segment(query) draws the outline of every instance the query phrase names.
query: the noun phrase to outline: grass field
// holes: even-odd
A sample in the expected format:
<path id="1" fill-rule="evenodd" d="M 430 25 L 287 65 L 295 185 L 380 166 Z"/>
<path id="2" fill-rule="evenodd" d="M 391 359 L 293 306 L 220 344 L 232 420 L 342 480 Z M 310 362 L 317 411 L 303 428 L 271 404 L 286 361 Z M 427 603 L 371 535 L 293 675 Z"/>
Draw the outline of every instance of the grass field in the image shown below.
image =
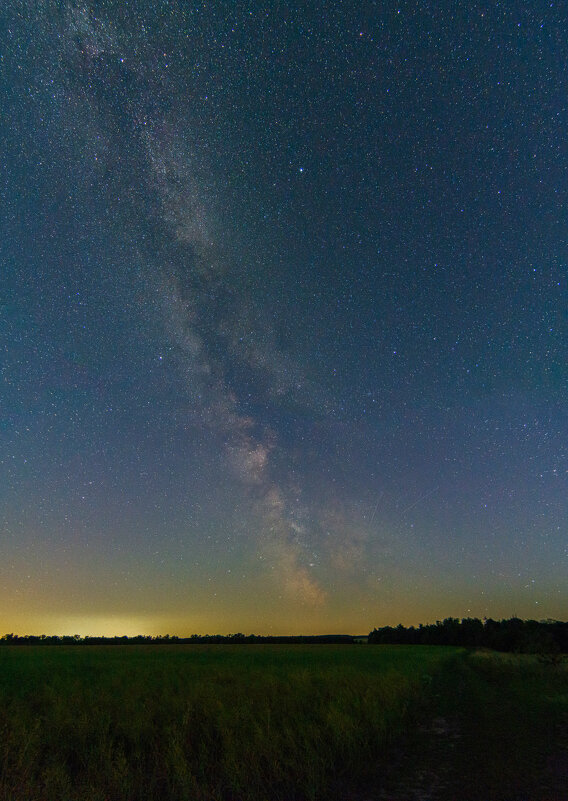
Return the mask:
<path id="1" fill-rule="evenodd" d="M 543 664 L 534 656 L 478 651 L 457 664 L 459 693 L 457 697 L 442 687 L 441 707 L 460 721 L 462 734 L 454 761 L 455 775 L 467 778 L 458 797 L 463 801 L 482 799 L 489 801 L 568 801 L 568 664 L 553 665 Z M 555 770 L 548 770 L 552 759 L 556 761 Z"/>
<path id="2" fill-rule="evenodd" d="M 0 801 L 206 801 L 284 801 L 331 798 L 332 788 L 364 783 L 377 786 L 387 756 L 429 716 L 460 717 L 460 745 L 453 758 L 456 777 L 475 771 L 487 799 L 500 797 L 495 789 L 506 781 L 530 781 L 552 743 L 554 727 L 567 709 L 566 670 L 539 665 L 531 658 L 469 655 L 459 649 L 423 646 L 309 645 L 37 647 L 0 647 Z M 502 742 L 512 724 L 515 734 L 511 748 Z M 502 759 L 508 759 L 504 778 Z M 421 748 L 419 738 L 411 748 Z"/>

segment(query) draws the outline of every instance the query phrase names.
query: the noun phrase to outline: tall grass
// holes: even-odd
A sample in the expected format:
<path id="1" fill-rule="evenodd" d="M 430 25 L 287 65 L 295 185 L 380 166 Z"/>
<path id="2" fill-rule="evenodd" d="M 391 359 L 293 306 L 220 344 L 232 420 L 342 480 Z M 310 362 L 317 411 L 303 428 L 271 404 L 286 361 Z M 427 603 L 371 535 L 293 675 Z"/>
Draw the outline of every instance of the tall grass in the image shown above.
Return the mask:
<path id="1" fill-rule="evenodd" d="M 363 773 L 367 764 L 408 725 L 431 677 L 455 658 L 455 649 L 435 648 L 344 646 L 241 646 L 221 645 L 214 646 L 6 647 L 0 649 L 0 801 L 174 801 L 269 801 L 321 798 L 334 777 L 351 772 Z"/>
<path id="2" fill-rule="evenodd" d="M 568 801 L 568 784 L 560 795 L 556 789 L 547 789 L 547 781 L 558 786 L 558 778 L 546 777 L 547 764 L 555 750 L 559 749 L 559 730 L 568 724 L 568 664 L 542 664 L 536 656 L 477 651 L 456 664 L 456 677 L 460 692 L 454 697 L 445 689 L 446 710 L 458 714 L 462 722 L 462 741 L 456 760 L 456 770 L 463 776 L 471 775 L 472 779 L 460 793 L 462 800 L 483 798 L 487 801 L 506 798 L 522 798 Z"/>

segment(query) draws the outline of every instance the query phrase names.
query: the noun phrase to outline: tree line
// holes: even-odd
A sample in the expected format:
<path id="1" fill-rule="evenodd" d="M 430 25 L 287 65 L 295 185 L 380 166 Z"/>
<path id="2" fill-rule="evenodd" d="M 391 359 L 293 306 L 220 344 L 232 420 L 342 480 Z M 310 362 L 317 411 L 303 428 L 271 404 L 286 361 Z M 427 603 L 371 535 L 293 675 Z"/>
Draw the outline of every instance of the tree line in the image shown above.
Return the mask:
<path id="1" fill-rule="evenodd" d="M 106 637 L 100 636 L 60 635 L 19 635 L 12 633 L 0 637 L 0 646 L 4 645 L 127 645 L 144 644 L 148 645 L 175 644 L 218 644 L 222 643 L 239 644 L 312 644 L 320 643 L 335 644 L 352 644 L 355 638 L 350 635 L 300 635 L 282 636 L 260 635 L 238 633 L 225 635 L 218 634 L 210 635 L 200 635 L 194 634 L 189 637 L 181 637 L 169 634 L 154 636 L 147 635 Z"/>
<path id="2" fill-rule="evenodd" d="M 461 619 L 450 617 L 432 624 L 406 627 L 399 625 L 395 627 L 387 626 L 376 628 L 369 634 L 368 643 L 378 644 L 447 645 L 470 647 L 482 647 L 499 651 L 526 653 L 568 653 L 568 623 L 554 620 L 539 621 L 533 620 L 523 620 L 517 617 L 497 621 L 492 619 L 466 618 Z"/>
<path id="3" fill-rule="evenodd" d="M 441 645 L 457 646 L 523 653 L 556 654 L 568 653 L 568 622 L 525 620 L 515 617 L 498 621 L 490 619 L 448 617 L 433 624 L 406 627 L 402 625 L 377 628 L 370 632 L 367 639 L 370 644 Z M 366 638 L 349 635 L 304 635 L 282 636 L 244 634 L 239 632 L 234 634 L 194 635 L 183 637 L 168 634 L 155 636 L 146 635 L 109 637 L 70 635 L 28 635 L 6 634 L 0 638 L 0 646 L 21 645 L 125 645 L 223 644 L 353 644 Z"/>

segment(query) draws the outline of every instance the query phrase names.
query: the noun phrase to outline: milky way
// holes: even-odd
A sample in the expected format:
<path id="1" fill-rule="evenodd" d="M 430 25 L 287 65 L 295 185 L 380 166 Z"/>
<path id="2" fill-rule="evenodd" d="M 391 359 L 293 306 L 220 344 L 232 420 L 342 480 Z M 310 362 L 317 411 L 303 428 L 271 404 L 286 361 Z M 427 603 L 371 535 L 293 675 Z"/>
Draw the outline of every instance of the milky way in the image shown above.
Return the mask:
<path id="1" fill-rule="evenodd" d="M 433 11 L 417 3 L 289 9 L 278 5 L 81 4 L 9 2 L 2 13 L 7 43 L 2 84 L 8 122 L 3 132 L 2 394 L 2 617 L 10 630 L 89 633 L 366 631 L 377 625 L 425 622 L 450 615 L 562 617 L 567 599 L 567 363 L 565 74 L 567 21 L 557 7 L 489 9 L 446 2 Z"/>

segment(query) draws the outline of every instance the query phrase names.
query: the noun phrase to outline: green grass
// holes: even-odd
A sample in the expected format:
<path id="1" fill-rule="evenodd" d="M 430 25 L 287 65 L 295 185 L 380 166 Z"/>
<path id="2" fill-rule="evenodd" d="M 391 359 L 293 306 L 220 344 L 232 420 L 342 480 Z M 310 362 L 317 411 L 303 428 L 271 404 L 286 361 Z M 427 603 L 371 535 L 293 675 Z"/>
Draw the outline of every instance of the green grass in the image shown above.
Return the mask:
<path id="1" fill-rule="evenodd" d="M 568 722 L 568 664 L 541 664 L 536 656 L 505 654 L 479 651 L 458 663 L 453 694 L 446 685 L 441 691 L 441 703 L 447 712 L 459 717 L 462 733 L 460 747 L 455 757 L 454 771 L 462 780 L 463 792 L 459 795 L 465 801 L 482 798 L 491 801 L 506 799 L 544 799 L 558 801 L 568 800 L 568 786 L 561 792 L 562 781 L 546 775 L 547 757 L 559 748 L 558 738 L 559 728 L 565 729 Z M 552 782 L 553 790 L 547 789 L 547 781 Z"/>
<path id="2" fill-rule="evenodd" d="M 360 793 L 358 797 L 371 800 L 375 789 L 380 789 L 379 798 L 400 801 L 412 798 L 427 798 L 441 801 L 568 801 L 568 664 L 541 664 L 536 656 L 506 654 L 484 651 L 462 651 L 452 660 L 447 660 L 433 675 L 428 691 L 423 694 L 416 724 L 407 729 L 403 737 L 374 762 L 374 772 L 359 783 L 357 773 L 349 783 L 340 785 L 339 798 L 351 797 L 349 792 L 355 784 Z"/>
<path id="3" fill-rule="evenodd" d="M 232 645 L 0 647 L 0 801 L 286 801 L 345 798 L 357 784 L 366 789 L 362 797 L 373 798 L 373 788 L 393 787 L 392 798 L 409 798 L 400 787 L 415 781 L 414 775 L 440 773 L 436 799 L 502 801 L 506 799 L 568 799 L 568 795 L 543 791 L 542 771 L 562 721 L 568 722 L 568 665 L 541 665 L 535 657 L 467 651 L 434 646 Z M 433 734 L 432 720 L 444 720 L 457 737 Z"/>
<path id="4" fill-rule="evenodd" d="M 331 782 L 342 775 L 363 775 L 369 765 L 414 719 L 433 676 L 456 658 L 456 648 L 305 645 L 293 646 L 216 646 L 4 647 L 0 649 L 0 801 L 140 801 L 144 799 L 268 801 L 323 798 Z"/>

